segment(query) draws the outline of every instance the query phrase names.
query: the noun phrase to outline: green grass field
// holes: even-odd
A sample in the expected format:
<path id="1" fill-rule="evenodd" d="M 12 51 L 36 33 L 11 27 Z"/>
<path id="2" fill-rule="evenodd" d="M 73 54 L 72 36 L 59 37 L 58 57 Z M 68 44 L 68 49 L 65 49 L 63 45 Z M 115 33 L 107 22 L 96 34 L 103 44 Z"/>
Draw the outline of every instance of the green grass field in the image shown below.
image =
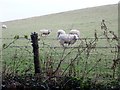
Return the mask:
<path id="1" fill-rule="evenodd" d="M 44 69 L 46 64 L 50 60 L 52 60 L 50 65 L 48 66 L 53 66 L 54 70 L 56 68 L 58 63 L 59 63 L 60 59 L 65 57 L 64 61 L 62 63 L 61 70 L 65 70 L 72 60 L 74 60 L 74 65 L 70 67 L 73 69 L 71 76 L 72 75 L 74 70 L 77 74 L 78 72 L 77 77 L 81 77 L 85 72 L 83 71 L 89 72 L 89 71 L 93 66 L 94 68 L 88 75 L 91 77 L 97 78 L 98 74 L 102 75 L 103 78 L 105 75 L 112 76 L 113 72 L 111 68 L 113 63 L 113 59 L 116 58 L 116 53 L 111 53 L 111 50 L 115 52 L 115 48 L 105 48 L 101 49 L 102 48 L 96 48 L 96 51 L 92 50 L 88 58 L 87 53 L 86 55 L 87 51 L 85 51 L 81 53 L 77 51 L 79 50 L 77 49 L 73 49 L 72 51 L 72 48 L 68 49 L 65 50 L 65 54 L 62 56 L 64 49 L 62 48 L 51 48 L 48 46 L 60 46 L 58 41 L 56 40 L 48 39 L 51 38 L 56 38 L 58 29 L 62 29 L 66 31 L 68 33 L 70 29 L 80 29 L 81 36 L 79 37 L 83 38 L 87 38 L 94 37 L 94 31 L 97 30 L 98 36 L 104 37 L 103 32 L 100 28 L 102 18 L 103 19 L 104 19 L 108 28 L 109 31 L 114 31 L 117 36 L 118 32 L 118 16 L 117 5 L 107 5 L 105 6 L 104 6 L 89 8 L 71 11 L 58 13 L 57 14 L 53 14 L 37 17 L 28 18 L 24 19 L 11 21 L 3 22 L 3 23 L 7 25 L 8 29 L 3 29 L 2 36 L 3 34 L 3 38 L 12 38 L 16 35 L 18 35 L 21 37 L 25 36 L 23 35 L 28 35 L 30 39 L 30 36 L 31 32 L 39 32 L 40 29 L 50 29 L 52 30 L 51 34 L 47 37 L 42 38 L 39 42 L 39 47 L 44 46 L 49 48 L 40 48 L 40 59 L 42 68 Z M 4 66 L 4 67 L 9 74 L 9 72 L 16 73 L 13 71 L 17 71 L 19 73 L 23 73 L 27 72 L 27 69 L 31 73 L 33 73 L 33 62 L 32 47 L 28 48 L 23 47 L 21 48 L 10 48 L 8 47 L 7 49 L 3 50 L 3 59 L 6 66 Z M 17 46 L 15 45 L 22 46 L 31 46 L 31 42 L 27 40 L 20 39 L 10 45 L 13 46 Z M 102 47 L 107 46 L 105 47 L 109 47 L 109 43 L 110 44 L 113 46 L 118 43 L 115 41 L 108 43 L 107 40 L 100 40 L 97 42 L 97 46 Z M 11 39 L 3 39 L 3 44 L 8 44 L 13 41 Z M 77 41 L 75 45 L 72 46 L 76 46 L 81 45 L 81 41 Z M 80 51 L 84 50 L 80 47 Z M 65 71 L 69 73 L 70 70 Z M 87 40 L 88 43 L 91 40 Z M 77 57 L 78 52 L 79 54 Z M 101 59 L 100 61 L 98 60 Z"/>
<path id="2" fill-rule="evenodd" d="M 81 37 L 92 37 L 95 29 L 98 31 L 96 32 L 101 32 L 100 27 L 101 20 L 104 19 L 106 20 L 106 24 L 107 24 L 110 30 L 115 31 L 116 35 L 117 34 L 118 26 L 118 10 L 117 5 L 108 5 L 106 6 L 96 7 L 83 9 L 71 11 L 58 13 L 57 14 L 53 14 L 37 17 L 28 18 L 24 19 L 11 21 L 6 22 L 2 22 L 5 23 L 8 27 L 8 29 L 4 30 L 3 31 L 3 36 L 4 38 L 8 38 L 17 34 L 22 36 L 23 35 L 30 35 L 30 33 L 36 31 L 34 32 L 39 32 L 40 29 L 51 29 L 52 31 L 51 35 L 50 33 L 50 37 L 56 38 L 56 33 L 58 29 L 64 29 L 68 33 L 71 28 L 76 29 L 80 29 L 81 35 Z"/>

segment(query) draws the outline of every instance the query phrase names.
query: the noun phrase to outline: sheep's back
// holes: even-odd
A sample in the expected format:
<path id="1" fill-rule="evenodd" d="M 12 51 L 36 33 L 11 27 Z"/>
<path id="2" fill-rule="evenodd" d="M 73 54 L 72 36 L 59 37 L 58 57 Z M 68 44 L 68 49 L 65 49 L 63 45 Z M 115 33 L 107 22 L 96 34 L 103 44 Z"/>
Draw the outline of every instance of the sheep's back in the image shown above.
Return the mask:
<path id="1" fill-rule="evenodd" d="M 66 42 L 70 42 L 72 39 L 73 41 L 74 35 L 66 34 L 61 34 L 59 37 L 60 40 L 64 40 Z"/>

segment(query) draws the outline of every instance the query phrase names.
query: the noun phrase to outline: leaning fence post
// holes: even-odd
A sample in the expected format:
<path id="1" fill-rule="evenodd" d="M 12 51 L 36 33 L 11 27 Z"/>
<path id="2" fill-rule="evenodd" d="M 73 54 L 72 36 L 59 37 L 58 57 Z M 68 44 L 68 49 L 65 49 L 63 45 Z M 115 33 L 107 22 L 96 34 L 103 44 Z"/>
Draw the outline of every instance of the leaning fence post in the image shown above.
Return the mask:
<path id="1" fill-rule="evenodd" d="M 39 52 L 38 39 L 38 34 L 35 32 L 31 34 L 31 39 L 33 50 L 34 58 L 34 62 L 35 74 L 38 73 L 40 73 L 41 69 L 40 70 L 39 57 Z"/>

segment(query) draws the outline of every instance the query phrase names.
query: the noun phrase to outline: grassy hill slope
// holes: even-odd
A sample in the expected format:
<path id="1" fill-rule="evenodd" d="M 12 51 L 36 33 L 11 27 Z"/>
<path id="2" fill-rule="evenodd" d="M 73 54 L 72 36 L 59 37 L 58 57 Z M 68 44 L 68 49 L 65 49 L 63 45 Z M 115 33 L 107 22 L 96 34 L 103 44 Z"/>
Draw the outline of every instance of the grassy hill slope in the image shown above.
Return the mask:
<path id="1" fill-rule="evenodd" d="M 92 37 L 93 33 L 96 28 L 97 32 L 101 32 L 100 27 L 101 20 L 104 19 L 106 20 L 106 23 L 109 29 L 110 30 L 115 31 L 117 33 L 118 18 L 117 5 L 107 5 L 103 6 L 95 7 L 91 8 L 88 8 L 76 10 L 64 12 L 53 14 L 42 16 L 28 18 L 24 19 L 16 20 L 11 21 L 3 22 L 4 23 L 8 26 L 8 29 L 4 30 L 3 31 L 3 36 L 4 38 L 9 37 L 13 37 L 15 35 L 30 35 L 30 33 L 36 31 L 34 32 L 39 32 L 40 29 L 44 29 L 44 28 L 53 30 L 52 31 L 52 34 L 51 32 L 50 37 L 56 37 L 56 31 L 59 29 L 64 29 L 68 33 L 71 28 L 76 29 L 80 29 L 81 35 L 83 37 Z"/>

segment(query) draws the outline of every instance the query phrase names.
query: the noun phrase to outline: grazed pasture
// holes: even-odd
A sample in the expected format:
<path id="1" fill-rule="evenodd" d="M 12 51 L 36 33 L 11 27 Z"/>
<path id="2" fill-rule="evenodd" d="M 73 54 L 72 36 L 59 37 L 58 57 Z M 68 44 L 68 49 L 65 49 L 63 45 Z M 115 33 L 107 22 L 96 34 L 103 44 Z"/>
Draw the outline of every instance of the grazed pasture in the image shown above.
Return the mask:
<path id="1" fill-rule="evenodd" d="M 28 18 L 26 19 L 18 20 L 3 22 L 3 23 L 7 25 L 8 28 L 2 32 L 3 34 L 3 38 L 12 38 L 16 35 L 19 35 L 20 37 L 24 37 L 24 35 L 28 35 L 30 39 L 30 36 L 31 32 L 39 32 L 40 29 L 50 29 L 53 31 L 52 32 L 48 37 L 44 37 L 40 38 L 39 44 L 41 68 L 44 70 L 55 70 L 55 69 L 62 58 L 64 58 L 59 71 L 60 73 L 59 75 L 63 74 L 67 74 L 67 76 L 70 72 L 72 76 L 81 77 L 83 76 L 95 78 L 100 77 L 99 80 L 104 80 L 104 76 L 110 78 L 108 79 L 107 80 L 111 79 L 111 77 L 113 77 L 114 72 L 111 68 L 113 64 L 113 59 L 115 59 L 117 55 L 116 52 L 116 48 L 96 48 L 91 50 L 90 55 L 87 54 L 87 50 L 84 50 L 84 48 L 71 48 L 67 49 L 59 48 L 52 48 L 55 47 L 61 47 L 59 44 L 58 40 L 56 38 L 57 34 L 56 33 L 58 29 L 63 29 L 68 33 L 70 29 L 80 29 L 81 34 L 81 38 L 93 38 L 93 39 L 86 39 L 88 43 L 94 40 L 94 35 L 94 31 L 97 30 L 97 35 L 98 33 L 99 38 L 106 38 L 103 34 L 103 32 L 100 28 L 100 24 L 102 19 L 104 19 L 108 28 L 109 31 L 114 31 L 117 36 L 118 28 L 118 18 L 117 5 L 106 5 L 108 6 L 104 6 L 91 8 L 84 9 L 65 12 L 54 14 L 44 16 Z M 3 50 L 4 69 L 4 73 L 19 73 L 17 74 L 33 73 L 33 60 L 32 49 L 30 40 L 22 39 L 18 39 L 7 48 L 7 49 Z M 109 46 L 115 47 L 117 43 L 118 42 L 110 40 L 110 42 L 107 41 L 107 39 L 99 39 L 97 42 L 97 47 L 111 47 Z M 73 47 L 78 46 L 85 46 L 85 40 L 83 40 L 84 44 L 79 39 Z M 3 44 L 7 45 L 15 39 L 3 39 Z M 22 47 L 13 47 L 11 46 L 24 46 Z M 28 47 L 23 47 L 25 46 L 30 46 Z"/>

